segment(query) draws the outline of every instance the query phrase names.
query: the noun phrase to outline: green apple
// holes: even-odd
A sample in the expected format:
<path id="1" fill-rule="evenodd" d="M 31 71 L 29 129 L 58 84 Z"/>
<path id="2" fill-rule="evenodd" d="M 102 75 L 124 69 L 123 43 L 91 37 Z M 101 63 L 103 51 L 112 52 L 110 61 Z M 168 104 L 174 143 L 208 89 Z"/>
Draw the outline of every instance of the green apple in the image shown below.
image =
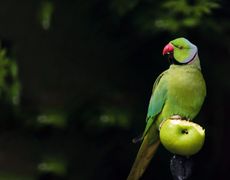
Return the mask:
<path id="1" fill-rule="evenodd" d="M 199 125 L 195 123 L 185 120 L 181 120 L 169 119 L 165 121 L 161 124 L 160 131 L 160 138 L 161 142 L 166 149 L 171 152 L 175 154 L 187 156 L 193 155 L 197 153 L 202 147 L 204 143 L 205 135 L 205 130 Z"/>

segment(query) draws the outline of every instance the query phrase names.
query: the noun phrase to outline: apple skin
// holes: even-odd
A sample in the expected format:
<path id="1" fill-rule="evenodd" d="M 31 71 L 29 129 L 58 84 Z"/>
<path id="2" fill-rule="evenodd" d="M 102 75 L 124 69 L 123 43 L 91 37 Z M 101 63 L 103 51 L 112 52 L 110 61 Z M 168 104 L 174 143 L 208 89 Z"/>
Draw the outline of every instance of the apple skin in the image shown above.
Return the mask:
<path id="1" fill-rule="evenodd" d="M 199 125 L 195 123 L 185 120 L 181 120 L 169 119 L 165 121 L 161 124 L 160 131 L 160 138 L 161 142 L 165 148 L 169 151 L 174 154 L 186 156 L 190 156 L 196 154 L 202 147 L 204 143 L 205 137 L 205 130 Z"/>

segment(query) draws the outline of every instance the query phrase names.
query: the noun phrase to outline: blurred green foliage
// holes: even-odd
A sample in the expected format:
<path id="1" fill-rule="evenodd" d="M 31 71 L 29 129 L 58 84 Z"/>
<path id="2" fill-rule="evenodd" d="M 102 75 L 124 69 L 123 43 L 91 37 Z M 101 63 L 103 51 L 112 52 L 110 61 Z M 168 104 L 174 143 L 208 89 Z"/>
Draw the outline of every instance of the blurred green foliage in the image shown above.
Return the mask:
<path id="1" fill-rule="evenodd" d="M 166 2 L 162 4 L 162 12 L 167 12 L 162 14 L 161 14 L 157 21 L 156 19 L 155 26 L 157 27 L 171 32 L 175 32 L 179 30 L 184 28 L 201 26 L 205 15 L 211 14 L 211 11 L 219 7 L 219 3 L 218 5 L 215 1 L 206 0 L 198 1 L 179 0 L 177 1 L 173 0 L 170 0 L 172 1 L 166 1 Z"/>
<path id="2" fill-rule="evenodd" d="M 38 170 L 42 173 L 52 173 L 56 174 L 60 176 L 62 176 L 66 175 L 67 172 L 66 165 L 65 161 L 64 161 L 60 159 L 50 157 L 46 157 L 48 158 L 43 159 L 42 164 L 41 162 L 38 166 Z"/>
<path id="3" fill-rule="evenodd" d="M 51 23 L 54 10 L 54 3 L 51 1 L 42 1 L 40 7 L 39 11 L 38 12 L 38 17 L 40 18 L 38 18 L 40 22 L 42 27 L 44 30 L 48 30 L 50 27 Z"/>
<path id="4" fill-rule="evenodd" d="M 66 115 L 62 112 L 53 111 L 53 112 L 51 111 L 49 112 L 44 114 L 40 114 L 37 118 L 37 124 L 40 126 L 46 126 L 48 125 L 53 126 L 59 128 L 63 128 L 65 127 L 67 122 L 66 121 Z"/>
<path id="5" fill-rule="evenodd" d="M 6 53 L 6 49 L 0 49 L 0 96 L 3 100 L 4 99 L 13 105 L 18 105 L 20 100 L 20 94 L 21 88 L 18 76 L 18 68 L 16 62 L 8 57 L 7 57 Z"/>
<path id="6" fill-rule="evenodd" d="M 130 126 L 130 117 L 129 112 L 126 111 L 115 107 L 102 107 L 102 108 L 95 113 L 96 112 L 89 112 L 87 111 L 84 115 L 84 119 L 89 122 L 88 123 L 87 126 L 91 126 L 92 128 L 101 129 L 106 129 L 112 127 L 118 127 L 126 129 L 127 128 Z"/>
<path id="7" fill-rule="evenodd" d="M 197 27 L 202 25 L 203 21 L 207 15 L 210 15 L 213 10 L 220 7 L 217 0 L 200 0 L 202 1 L 194 0 L 167 0 L 163 1 L 145 0 L 139 1 L 141 0 L 136 0 L 132 1 L 128 0 L 124 1 L 120 0 L 111 0 L 111 5 L 112 9 L 117 15 L 121 17 L 128 16 L 132 16 L 133 21 L 137 26 L 140 30 L 145 31 L 157 32 L 166 31 L 173 33 L 189 28 Z"/>

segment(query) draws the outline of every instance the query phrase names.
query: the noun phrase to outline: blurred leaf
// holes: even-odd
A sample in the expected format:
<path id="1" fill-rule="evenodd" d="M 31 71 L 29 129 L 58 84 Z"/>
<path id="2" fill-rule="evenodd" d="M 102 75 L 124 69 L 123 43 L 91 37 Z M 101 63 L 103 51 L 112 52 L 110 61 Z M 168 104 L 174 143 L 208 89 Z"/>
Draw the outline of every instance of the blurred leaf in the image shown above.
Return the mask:
<path id="1" fill-rule="evenodd" d="M 67 172 L 66 162 L 63 160 L 62 159 L 54 158 L 48 157 L 50 158 L 45 158 L 38 166 L 38 170 L 42 173 L 52 173 L 60 176 L 64 176 Z"/>
<path id="2" fill-rule="evenodd" d="M 112 108 L 106 107 L 108 108 L 102 108 L 101 112 L 98 117 L 97 119 L 91 118 L 89 120 L 89 124 L 90 126 L 94 126 L 99 128 L 105 127 L 103 128 L 111 127 L 115 127 L 128 128 L 130 125 L 130 120 L 129 113 L 121 109 L 117 108 Z"/>
<path id="3" fill-rule="evenodd" d="M 7 65 L 9 64 L 9 60 L 6 56 L 6 50 L 4 49 L 0 49 L 0 87 L 2 92 L 2 87 L 3 89 L 6 85 L 5 79 L 7 72 Z"/>
<path id="4" fill-rule="evenodd" d="M 39 125 L 45 126 L 49 125 L 60 128 L 66 127 L 67 119 L 66 121 L 66 116 L 65 114 L 61 112 L 52 111 L 50 112 L 46 112 L 48 113 L 41 114 L 37 117 L 37 121 Z"/>
<path id="5" fill-rule="evenodd" d="M 18 76 L 18 67 L 16 63 L 17 62 L 11 61 L 10 66 L 10 74 L 11 74 L 13 78 L 17 78 Z"/>
<path id="6" fill-rule="evenodd" d="M 4 49 L 0 49 L 0 97 L 5 100 L 6 100 L 13 105 L 18 105 L 20 101 L 20 100 L 21 85 L 18 78 L 18 69 L 17 64 L 14 60 L 7 57 L 6 54 L 6 50 Z"/>
<path id="7" fill-rule="evenodd" d="M 21 84 L 17 81 L 15 82 L 10 86 L 8 91 L 10 102 L 12 102 L 13 105 L 18 105 L 20 102 L 20 98 Z"/>
<path id="8" fill-rule="evenodd" d="M 11 84 L 9 84 L 8 88 L 7 92 L 8 90 L 8 98 L 10 102 L 14 105 L 19 105 L 20 101 L 21 87 L 21 83 L 19 82 L 18 75 L 18 67 L 15 61 L 11 61 L 9 67 L 9 76 L 10 76 L 12 80 Z"/>
<path id="9" fill-rule="evenodd" d="M 39 10 L 39 20 L 44 30 L 48 30 L 50 27 L 51 22 L 54 10 L 54 6 L 53 2 L 49 1 L 43 1 L 41 4 L 41 6 Z"/>

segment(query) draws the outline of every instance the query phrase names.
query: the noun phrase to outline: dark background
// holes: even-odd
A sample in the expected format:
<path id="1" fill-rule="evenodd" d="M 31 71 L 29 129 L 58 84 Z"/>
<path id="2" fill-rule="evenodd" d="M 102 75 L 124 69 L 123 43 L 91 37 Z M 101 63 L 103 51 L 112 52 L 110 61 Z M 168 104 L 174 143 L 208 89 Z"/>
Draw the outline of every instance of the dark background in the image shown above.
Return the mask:
<path id="1" fill-rule="evenodd" d="M 206 141 L 202 150 L 193 157 L 194 163 L 194 169 L 191 179 L 230 179 L 230 156 L 229 139 L 230 135 L 229 106 L 230 74 L 229 70 L 230 60 L 230 5 L 228 0 L 205 0 L 201 1 L 193 0 L 166 0 L 162 1 L 152 0 L 64 0 L 49 1 L 13 0 L 1 0 L 0 5 L 0 37 L 2 48 L 6 50 L 6 57 L 11 61 L 17 63 L 18 70 L 11 83 L 18 85 L 13 94 L 8 95 L 12 99 L 15 94 L 20 94 L 18 102 L 12 101 L 5 97 L 9 91 L 5 86 L 10 87 L 7 83 L 1 85 L 0 116 L 0 179 L 13 180 L 67 179 L 74 180 L 122 180 L 126 178 L 139 148 L 139 144 L 132 144 L 132 138 L 141 134 L 145 125 L 145 117 L 152 86 L 158 75 L 169 66 L 166 58 L 161 55 L 163 46 L 174 38 L 184 36 L 198 46 L 202 69 L 207 85 L 207 97 L 200 113 L 195 121 L 202 125 L 206 130 Z M 172 179 L 169 168 L 169 162 L 172 155 L 161 146 L 157 152 L 142 179 Z"/>

